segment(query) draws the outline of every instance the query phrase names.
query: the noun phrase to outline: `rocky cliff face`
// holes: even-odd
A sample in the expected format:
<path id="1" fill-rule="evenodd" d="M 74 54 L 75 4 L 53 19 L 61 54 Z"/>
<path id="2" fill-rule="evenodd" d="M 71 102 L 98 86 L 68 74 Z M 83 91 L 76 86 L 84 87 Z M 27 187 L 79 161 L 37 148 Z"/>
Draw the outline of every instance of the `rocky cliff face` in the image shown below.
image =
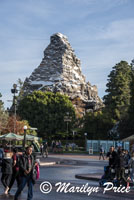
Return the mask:
<path id="1" fill-rule="evenodd" d="M 91 108 L 98 109 L 103 106 L 102 100 L 98 97 L 98 93 L 96 85 L 92 86 L 88 81 L 86 84 L 85 76 L 82 74 L 80 61 L 76 56 L 73 49 L 68 41 L 67 37 L 60 33 L 55 33 L 57 34 L 52 35 L 50 41 L 50 43 L 44 52 L 44 57 L 42 61 L 38 67 L 34 70 L 30 77 L 25 80 L 23 88 L 25 94 L 31 93 L 35 90 L 37 90 L 57 92 L 68 95 L 79 113 L 83 113 L 85 109 L 87 110 Z M 81 110 L 79 107 L 81 104 Z M 78 110 L 80 109 L 81 111 Z"/>

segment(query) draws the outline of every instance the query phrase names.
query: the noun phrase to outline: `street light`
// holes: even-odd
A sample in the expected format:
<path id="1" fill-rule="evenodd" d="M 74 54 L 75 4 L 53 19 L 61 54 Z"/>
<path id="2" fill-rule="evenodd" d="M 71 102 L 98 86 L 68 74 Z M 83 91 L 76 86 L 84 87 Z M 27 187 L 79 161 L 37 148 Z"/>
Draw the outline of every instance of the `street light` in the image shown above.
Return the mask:
<path id="1" fill-rule="evenodd" d="M 66 143 L 66 150 L 67 150 L 68 136 L 68 123 L 71 122 L 71 118 L 72 119 L 69 115 L 69 111 L 68 113 L 67 111 L 66 116 L 64 116 L 64 122 L 67 122 L 67 130 Z"/>
<path id="2" fill-rule="evenodd" d="M 85 139 L 85 150 L 87 150 L 87 133 L 84 133 Z"/>
<path id="3" fill-rule="evenodd" d="M 74 142 L 75 131 L 73 131 L 73 144 Z"/>
<path id="4" fill-rule="evenodd" d="M 17 84 L 13 84 L 13 89 L 11 89 L 11 92 L 14 94 L 13 99 L 14 113 L 14 132 L 15 134 L 16 124 L 16 110 L 17 102 L 16 97 L 16 93 L 18 93 L 17 86 Z"/>
<path id="5" fill-rule="evenodd" d="M 26 125 L 23 127 L 24 131 L 24 137 L 23 144 L 23 148 L 25 148 L 26 142 L 26 136 L 27 126 Z"/>
<path id="6" fill-rule="evenodd" d="M 75 147 L 75 143 L 74 138 L 77 133 L 78 132 L 73 131 L 73 149 L 72 147 L 73 151 Z"/>

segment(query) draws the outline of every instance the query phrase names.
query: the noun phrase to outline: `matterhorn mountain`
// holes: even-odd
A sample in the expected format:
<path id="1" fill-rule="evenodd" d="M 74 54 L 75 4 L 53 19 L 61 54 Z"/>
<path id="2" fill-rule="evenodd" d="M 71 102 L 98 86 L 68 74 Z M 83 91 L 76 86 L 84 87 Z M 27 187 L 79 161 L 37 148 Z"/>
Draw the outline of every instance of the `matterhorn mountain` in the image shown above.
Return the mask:
<path id="1" fill-rule="evenodd" d="M 93 86 L 88 82 L 86 82 L 85 77 L 82 73 L 81 69 L 81 65 L 80 61 L 76 56 L 73 49 L 68 41 L 67 37 L 60 33 L 55 33 L 57 34 L 52 35 L 50 39 L 50 43 L 44 51 L 44 56 L 40 64 L 32 73 L 29 78 L 26 78 L 23 85 L 24 95 L 31 93 L 35 90 L 58 92 L 62 94 L 68 95 L 70 99 L 73 103 L 78 113 L 82 114 L 86 111 L 90 109 L 94 109 L 95 110 L 100 108 L 104 105 L 102 101 L 99 97 L 97 88 L 95 85 Z"/>

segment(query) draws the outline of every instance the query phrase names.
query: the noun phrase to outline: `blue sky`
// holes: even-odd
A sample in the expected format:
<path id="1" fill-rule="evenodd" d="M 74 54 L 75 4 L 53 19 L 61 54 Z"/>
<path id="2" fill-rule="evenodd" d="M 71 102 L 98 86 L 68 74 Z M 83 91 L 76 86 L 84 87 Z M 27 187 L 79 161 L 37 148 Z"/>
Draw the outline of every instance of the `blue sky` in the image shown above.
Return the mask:
<path id="1" fill-rule="evenodd" d="M 86 76 L 86 81 L 89 81 L 93 85 L 97 85 L 100 98 L 104 96 L 106 87 L 107 77 L 114 65 L 122 60 L 126 60 L 129 64 L 134 57 L 134 0 L 20 0 L 0 0 L 0 75 L 0 91 L 2 95 L 2 99 L 6 107 L 12 104 L 6 101 L 12 99 L 11 89 L 13 84 L 17 82 L 18 78 L 24 79 L 29 76 L 40 63 L 43 56 L 43 52 L 50 42 L 50 36 L 55 33 L 60 32 L 68 37 L 68 39 L 72 47 L 75 51 L 76 56 L 81 60 L 81 66 L 83 74 Z"/>

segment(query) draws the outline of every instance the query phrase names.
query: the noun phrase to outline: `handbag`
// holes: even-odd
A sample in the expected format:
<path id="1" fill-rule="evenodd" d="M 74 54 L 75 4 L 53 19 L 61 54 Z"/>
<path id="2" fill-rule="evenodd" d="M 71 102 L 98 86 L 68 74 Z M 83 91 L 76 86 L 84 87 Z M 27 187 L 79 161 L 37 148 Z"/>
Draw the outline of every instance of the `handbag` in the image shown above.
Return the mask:
<path id="1" fill-rule="evenodd" d="M 38 180 L 40 176 L 39 164 L 37 164 L 33 169 L 32 178 L 34 185 L 37 179 Z"/>
<path id="2" fill-rule="evenodd" d="M 37 181 L 40 177 L 40 174 L 39 165 L 38 163 L 35 167 L 36 169 L 36 179 Z"/>

